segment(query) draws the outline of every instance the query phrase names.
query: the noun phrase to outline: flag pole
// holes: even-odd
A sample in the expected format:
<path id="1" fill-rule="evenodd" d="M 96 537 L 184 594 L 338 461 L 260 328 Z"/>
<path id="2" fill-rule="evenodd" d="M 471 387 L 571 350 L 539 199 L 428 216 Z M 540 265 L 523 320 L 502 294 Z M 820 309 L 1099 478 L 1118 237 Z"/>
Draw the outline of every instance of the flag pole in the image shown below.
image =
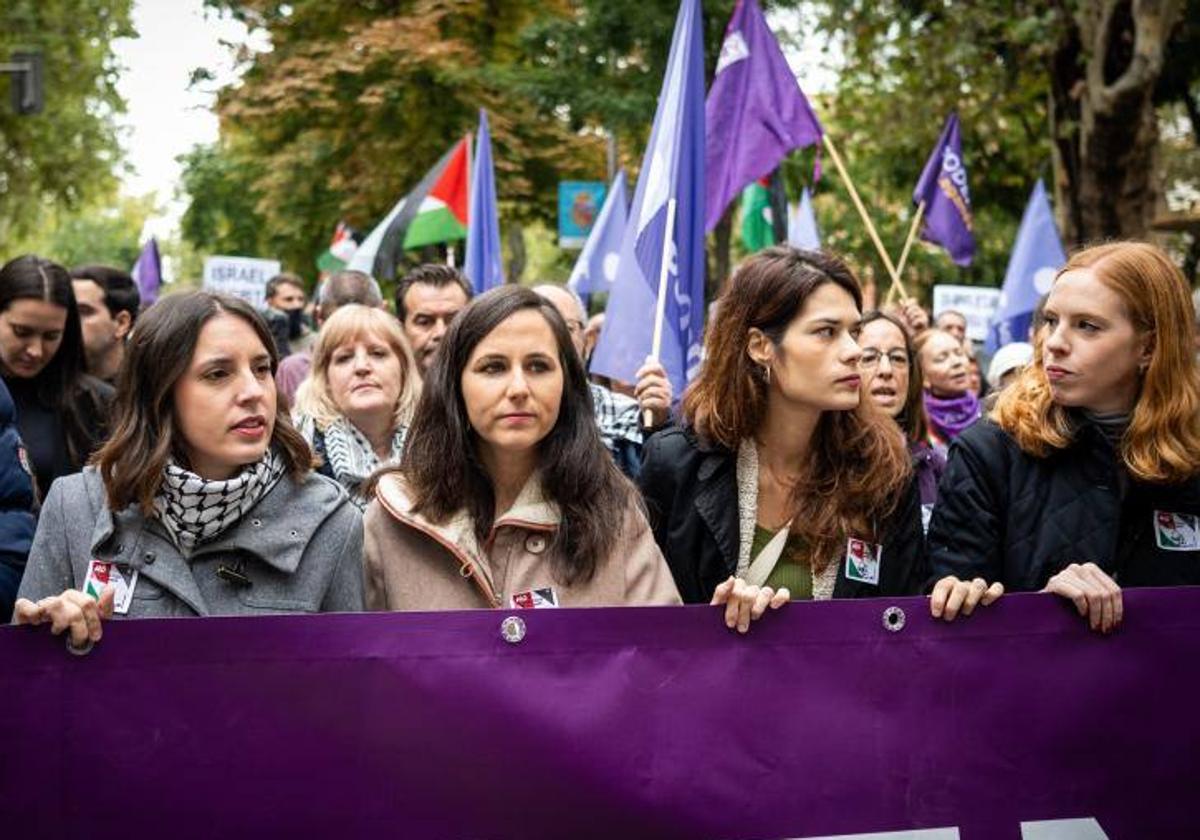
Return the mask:
<path id="1" fill-rule="evenodd" d="M 828 134 L 823 132 L 822 137 L 825 147 L 850 195 L 852 200 L 862 219 L 882 261 L 894 284 L 899 284 L 899 280 L 896 269 L 881 241 L 874 225 L 854 186 L 834 145 Z"/>
<path id="2" fill-rule="evenodd" d="M 923 199 L 919 204 L 904 245 L 897 267 L 897 275 L 902 276 L 910 251 L 924 214 L 926 204 Z M 891 303 L 898 290 L 905 299 L 910 297 L 906 289 L 893 284 L 889 291 L 885 301 L 885 305 Z"/>
<path id="3" fill-rule="evenodd" d="M 651 355 L 649 361 L 658 362 L 660 356 L 667 289 L 670 265 L 670 251 L 673 240 L 673 233 L 676 211 L 676 198 L 668 198 L 666 222 L 660 267 Z M 652 412 L 647 409 L 643 414 L 643 425 L 649 428 L 652 424 Z"/>

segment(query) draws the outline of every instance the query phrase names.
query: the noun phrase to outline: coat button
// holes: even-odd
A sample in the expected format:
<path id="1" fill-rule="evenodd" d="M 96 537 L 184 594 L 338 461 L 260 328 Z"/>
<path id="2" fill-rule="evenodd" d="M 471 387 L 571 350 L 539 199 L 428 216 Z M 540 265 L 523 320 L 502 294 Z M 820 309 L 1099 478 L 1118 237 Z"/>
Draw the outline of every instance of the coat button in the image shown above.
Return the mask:
<path id="1" fill-rule="evenodd" d="M 545 536 L 540 534 L 532 534 L 527 537 L 525 541 L 525 550 L 533 554 L 540 554 L 545 550 L 547 542 Z"/>
<path id="2" fill-rule="evenodd" d="M 154 552 L 146 551 L 143 558 L 146 565 L 150 565 L 154 563 L 156 559 L 156 555 Z"/>
<path id="3" fill-rule="evenodd" d="M 262 523 L 261 519 L 257 518 L 253 518 L 251 521 L 252 526 L 257 527 L 261 527 Z"/>

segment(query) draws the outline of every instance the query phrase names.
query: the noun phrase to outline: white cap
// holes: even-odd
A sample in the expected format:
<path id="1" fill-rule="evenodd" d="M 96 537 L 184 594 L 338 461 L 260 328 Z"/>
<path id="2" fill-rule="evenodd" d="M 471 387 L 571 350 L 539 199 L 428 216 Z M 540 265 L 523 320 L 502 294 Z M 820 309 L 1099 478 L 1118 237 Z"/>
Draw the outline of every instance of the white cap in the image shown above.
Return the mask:
<path id="1" fill-rule="evenodd" d="M 1025 367 L 1033 361 L 1034 348 L 1031 344 L 1024 342 L 1013 342 L 998 349 L 990 361 L 986 378 L 989 386 L 995 389 L 999 388 L 1001 378 L 1007 373 L 1015 368 Z"/>

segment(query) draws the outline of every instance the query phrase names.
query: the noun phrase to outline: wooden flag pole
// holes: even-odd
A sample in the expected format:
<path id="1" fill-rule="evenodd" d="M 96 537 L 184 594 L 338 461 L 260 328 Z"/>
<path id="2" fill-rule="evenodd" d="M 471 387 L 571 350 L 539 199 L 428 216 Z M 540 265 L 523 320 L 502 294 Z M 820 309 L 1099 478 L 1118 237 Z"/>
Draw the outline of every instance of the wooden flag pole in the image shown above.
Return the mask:
<path id="1" fill-rule="evenodd" d="M 874 225 L 854 186 L 832 141 L 827 133 L 823 133 L 822 137 L 826 151 L 828 152 L 862 219 L 882 261 L 890 276 L 894 285 L 901 285 L 896 269 L 882 243 Z"/>
<path id="2" fill-rule="evenodd" d="M 660 356 L 667 289 L 670 265 L 670 255 L 676 211 L 676 198 L 669 198 L 667 204 L 667 213 L 660 267 L 651 355 L 647 361 L 658 362 Z M 643 414 L 643 426 L 650 427 L 653 422 L 652 412 L 647 409 Z"/>
<path id="3" fill-rule="evenodd" d="M 897 274 L 902 276 L 913 243 L 922 220 L 926 204 L 923 200 L 919 203 L 904 245 L 897 267 Z M 910 298 L 905 289 L 892 285 L 885 300 L 885 305 L 889 305 L 893 301 L 896 292 L 900 291 L 904 299 Z"/>

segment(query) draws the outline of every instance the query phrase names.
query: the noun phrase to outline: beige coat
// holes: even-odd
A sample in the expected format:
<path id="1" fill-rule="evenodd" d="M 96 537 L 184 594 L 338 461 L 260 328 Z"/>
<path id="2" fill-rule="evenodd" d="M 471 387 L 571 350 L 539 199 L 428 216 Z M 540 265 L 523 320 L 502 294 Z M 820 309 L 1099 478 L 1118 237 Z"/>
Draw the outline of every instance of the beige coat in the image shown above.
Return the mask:
<path id="1" fill-rule="evenodd" d="M 414 512 L 401 475 L 393 473 L 380 480 L 376 497 L 366 510 L 364 564 L 366 605 L 369 610 L 442 610 L 517 606 L 550 600 L 564 607 L 680 604 L 681 600 L 669 570 L 644 517 L 631 497 L 620 536 L 591 579 L 568 586 L 555 578 L 548 547 L 561 519 L 557 506 L 543 498 L 536 476 L 527 483 L 510 510 L 498 518 L 483 546 L 477 542 L 469 515 L 462 510 L 443 524 L 434 524 Z"/>

